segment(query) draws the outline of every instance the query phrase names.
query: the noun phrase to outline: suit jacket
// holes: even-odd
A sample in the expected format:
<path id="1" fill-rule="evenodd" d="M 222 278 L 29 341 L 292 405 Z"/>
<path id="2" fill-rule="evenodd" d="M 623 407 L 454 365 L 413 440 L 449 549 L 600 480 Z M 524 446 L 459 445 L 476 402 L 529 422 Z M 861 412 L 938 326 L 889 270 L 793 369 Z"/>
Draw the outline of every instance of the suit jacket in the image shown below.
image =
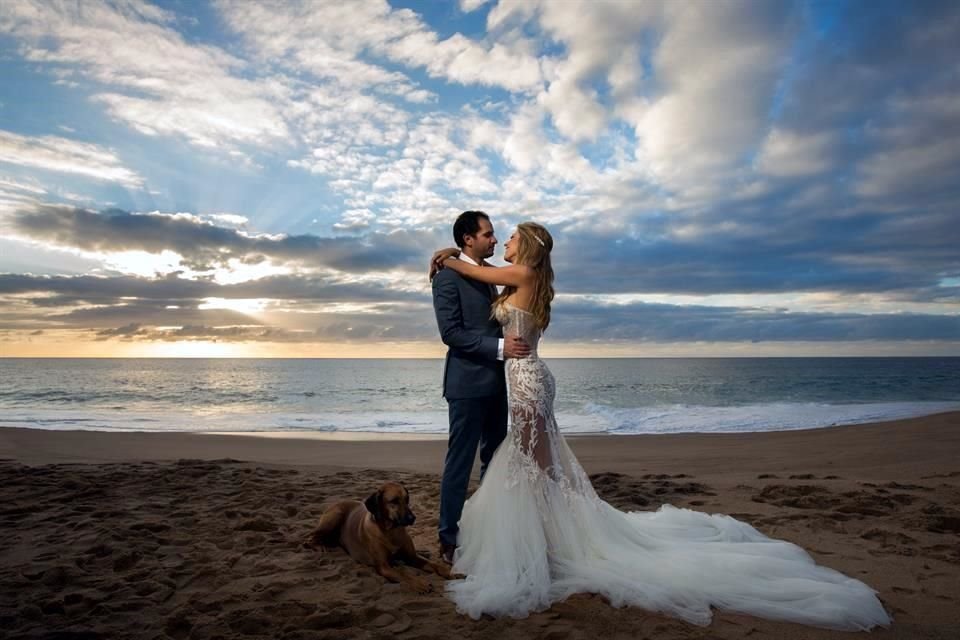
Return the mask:
<path id="1" fill-rule="evenodd" d="M 505 384 L 503 362 L 497 359 L 499 341 L 502 336 L 502 330 L 498 322 L 490 317 L 493 289 L 490 285 L 463 277 L 451 269 L 443 269 L 434 276 L 432 287 L 434 308 L 442 340 L 448 347 L 444 369 L 443 396 L 448 399 L 477 398 L 505 393 Z"/>

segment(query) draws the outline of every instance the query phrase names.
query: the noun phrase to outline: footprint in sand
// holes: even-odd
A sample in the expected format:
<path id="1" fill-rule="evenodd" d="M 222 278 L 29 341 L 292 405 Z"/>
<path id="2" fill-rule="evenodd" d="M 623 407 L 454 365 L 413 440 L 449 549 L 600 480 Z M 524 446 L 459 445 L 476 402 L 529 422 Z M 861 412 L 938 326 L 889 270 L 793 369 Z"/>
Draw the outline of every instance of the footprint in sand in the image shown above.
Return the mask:
<path id="1" fill-rule="evenodd" d="M 260 611 L 256 609 L 250 610 L 239 610 L 229 613 L 226 617 L 228 626 L 235 632 L 245 635 L 265 635 L 269 636 L 275 628 L 275 622 L 268 616 L 263 615 Z"/>
<path id="2" fill-rule="evenodd" d="M 303 622 L 303 627 L 307 629 L 316 630 L 320 630 L 334 628 L 344 628 L 353 626 L 355 621 L 352 611 L 346 609 L 344 604 L 344 608 L 335 608 L 308 616 Z"/>
<path id="3" fill-rule="evenodd" d="M 276 531 L 278 528 L 277 524 L 271 520 L 264 518 L 256 518 L 245 521 L 236 527 L 236 531 L 247 531 L 270 532 Z"/>
<path id="4" fill-rule="evenodd" d="M 135 552 L 129 552 L 121 555 L 114 560 L 113 568 L 114 572 L 124 572 L 129 570 L 136 566 L 140 562 L 141 558 L 139 554 Z"/>
<path id="5" fill-rule="evenodd" d="M 181 640 L 188 637 L 193 628 L 193 623 L 184 612 L 177 612 L 167 620 L 164 629 L 167 635 L 176 640 Z"/>
<path id="6" fill-rule="evenodd" d="M 404 603 L 403 606 L 404 611 L 421 612 L 437 610 L 442 608 L 435 600 L 413 600 Z"/>

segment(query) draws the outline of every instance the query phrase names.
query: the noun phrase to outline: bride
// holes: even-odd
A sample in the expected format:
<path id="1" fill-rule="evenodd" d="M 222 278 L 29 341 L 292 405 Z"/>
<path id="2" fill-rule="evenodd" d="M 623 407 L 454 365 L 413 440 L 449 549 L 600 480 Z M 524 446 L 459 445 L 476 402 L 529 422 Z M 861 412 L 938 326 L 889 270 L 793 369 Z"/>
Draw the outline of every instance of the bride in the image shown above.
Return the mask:
<path id="1" fill-rule="evenodd" d="M 533 349 L 528 358 L 506 360 L 511 431 L 494 455 L 480 487 L 464 505 L 453 571 L 467 577 L 447 582 L 446 591 L 461 612 L 475 619 L 483 615 L 524 617 L 578 592 L 600 593 L 614 606 L 633 605 L 705 626 L 710 623 L 712 608 L 840 630 L 865 630 L 891 621 L 872 589 L 863 583 L 816 563 L 801 547 L 768 538 L 749 525 L 722 514 L 709 514 L 665 505 L 655 512 L 621 512 L 599 498 L 560 432 L 553 412 L 556 381 L 537 353 L 538 339 L 549 324 L 553 296 L 552 237 L 542 225 L 524 221 L 505 245 L 506 267 L 478 267 L 457 259 L 458 250 L 448 249 L 435 253 L 436 266 L 453 269 L 466 277 L 505 287 L 492 308 L 506 335 L 519 334 Z"/>

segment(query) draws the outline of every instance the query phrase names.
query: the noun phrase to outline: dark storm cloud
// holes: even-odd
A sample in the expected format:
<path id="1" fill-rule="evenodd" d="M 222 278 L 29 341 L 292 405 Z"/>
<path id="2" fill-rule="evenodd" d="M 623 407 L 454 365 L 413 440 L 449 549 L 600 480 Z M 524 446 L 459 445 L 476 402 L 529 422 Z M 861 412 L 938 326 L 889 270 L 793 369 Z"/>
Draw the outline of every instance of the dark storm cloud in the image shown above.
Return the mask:
<path id="1" fill-rule="evenodd" d="M 30 325 L 14 314 L 0 316 L 0 329 L 35 328 L 39 319 L 45 328 L 93 328 L 97 340 L 214 340 L 236 342 L 322 342 L 340 341 L 365 342 L 393 340 L 438 341 L 434 316 L 427 296 L 398 296 L 393 300 L 370 300 L 364 311 L 329 311 L 308 301 L 294 302 L 284 308 L 297 310 L 298 330 L 274 326 L 264 314 L 255 317 L 227 309 L 200 309 L 201 297 L 186 298 L 173 281 L 146 281 L 136 278 L 30 278 L 26 276 L 0 276 L 0 292 L 66 293 L 73 302 L 80 289 L 97 289 L 95 281 L 104 280 L 117 296 L 96 305 L 58 308 L 47 306 L 33 310 Z M 553 321 L 547 334 L 548 339 L 657 342 L 826 341 L 960 340 L 960 316 L 917 314 L 804 313 L 739 307 L 718 307 L 639 303 L 613 306 L 600 300 L 572 302 L 561 300 L 554 306 Z M 221 286 L 206 282 L 186 284 L 192 295 L 230 298 L 225 289 L 235 293 L 237 285 Z M 246 282 L 242 297 L 266 292 Z M 127 294 L 159 296 L 132 299 Z M 18 298 L 19 309 L 31 303 Z M 179 308 L 170 308 L 170 302 L 179 302 Z M 296 286 L 284 278 L 287 287 Z"/>
<path id="2" fill-rule="evenodd" d="M 179 277 L 175 274 L 157 278 L 146 278 L 134 276 L 37 276 L 25 274 L 0 274 L 0 294 L 38 294 L 29 300 L 38 306 L 50 307 L 76 303 L 99 304 L 120 304 L 123 298 L 153 301 L 157 304 L 178 305 L 195 303 L 209 297 L 232 299 L 264 298 L 277 300 L 343 302 L 414 301 L 429 301 L 429 296 L 396 291 L 383 285 L 371 284 L 342 284 L 323 278 L 310 276 L 280 275 L 234 284 L 219 284 L 210 280 L 192 280 Z"/>
<path id="3" fill-rule="evenodd" d="M 640 215 L 615 234 L 555 225 L 555 263 L 559 290 L 571 293 L 755 293 L 797 291 L 896 292 L 906 298 L 926 299 L 942 295 L 937 289 L 940 279 L 960 276 L 960 241 L 955 208 L 939 205 L 898 213 L 885 213 L 866 207 L 843 210 L 843 216 L 812 213 L 798 205 L 782 204 L 794 187 L 783 187 L 764 198 L 727 203 L 693 213 L 677 212 L 658 216 Z M 119 212 L 96 213 L 71 207 L 41 206 L 14 214 L 11 223 L 17 232 L 37 240 L 94 251 L 142 250 L 157 253 L 168 249 L 184 256 L 185 267 L 206 268 L 233 258 L 250 262 L 266 256 L 273 261 L 359 272 L 403 268 L 418 278 L 431 251 L 447 242 L 443 231 L 374 233 L 362 237 L 326 238 L 315 236 L 253 237 L 188 216 L 136 215 Z M 181 279 L 174 274 L 165 278 L 73 279 L 58 292 L 66 303 L 70 294 L 93 303 L 106 296 L 133 296 L 172 300 L 213 296 L 363 301 L 392 298 L 391 292 L 371 286 L 337 285 L 326 280 L 301 276 L 277 276 L 229 286 Z M 14 275 L 0 281 L 0 291 L 15 292 Z M 851 203 L 827 203 L 828 214 Z M 682 233 L 694 225 L 696 233 Z"/>
<path id="4" fill-rule="evenodd" d="M 131 323 L 97 331 L 96 340 L 112 339 L 150 341 L 207 340 L 222 342 L 344 342 L 411 341 L 436 339 L 436 332 L 431 309 L 390 306 L 376 309 L 371 313 L 305 313 L 305 322 L 312 328 L 297 330 L 263 325 L 251 318 L 245 319 L 239 315 L 219 318 L 233 322 L 217 322 L 218 318 L 211 316 L 206 319 L 215 324 L 190 323 L 175 327 L 146 323 Z"/>
<path id="5" fill-rule="evenodd" d="M 135 336 L 145 336 L 149 332 L 138 323 L 132 323 L 111 329 L 104 329 L 96 332 L 96 339 L 99 341 L 117 337 L 122 338 L 131 338 Z"/>
<path id="6" fill-rule="evenodd" d="M 880 213 L 869 208 L 845 211 L 836 217 L 818 216 L 767 199 L 756 205 L 757 213 L 738 211 L 735 216 L 722 206 L 693 215 L 682 213 L 639 219 L 612 234 L 557 229 L 553 261 L 559 290 L 569 293 L 672 293 L 676 294 L 769 293 L 816 291 L 859 293 L 889 293 L 899 298 L 922 300 L 951 294 L 939 286 L 942 279 L 960 276 L 960 226 L 958 208 L 936 207 L 899 213 Z M 698 230 L 694 233 L 678 233 L 693 226 Z"/>
<path id="7" fill-rule="evenodd" d="M 740 342 L 843 341 L 932 341 L 960 339 L 960 317 L 913 314 L 857 314 L 803 313 L 730 307 L 683 306 L 660 304 L 605 305 L 598 303 L 565 303 L 556 305 L 551 325 L 546 335 L 548 341 L 601 342 L 681 342 L 700 341 L 708 343 Z M 313 328 L 299 331 L 239 322 L 229 325 L 188 324 L 178 328 L 164 328 L 134 323 L 98 331 L 97 339 L 153 340 L 212 340 L 234 342 L 325 342 L 438 341 L 431 309 L 420 308 L 371 314 L 307 314 L 306 322 Z"/>
<path id="8" fill-rule="evenodd" d="M 323 237 L 312 235 L 249 235 L 233 228 L 219 226 L 189 215 L 135 214 L 118 210 L 109 210 L 99 213 L 76 207 L 42 204 L 17 211 L 8 218 L 13 232 L 36 241 L 97 252 L 115 252 L 135 250 L 158 254 L 168 249 L 182 256 L 184 267 L 200 271 L 209 270 L 235 259 L 248 264 L 256 264 L 267 258 L 279 263 L 293 263 L 310 266 L 331 268 L 352 272 L 365 272 L 402 267 L 421 267 L 426 253 L 439 243 L 435 236 L 401 231 L 386 233 L 371 233 L 363 237 Z"/>
<path id="9" fill-rule="evenodd" d="M 399 341 L 424 340 L 432 337 L 431 332 L 416 324 L 400 327 L 393 323 L 397 318 L 381 318 L 387 324 L 380 324 L 368 318 L 336 319 L 314 330 L 292 330 L 276 327 L 243 325 L 227 326 L 187 325 L 177 328 L 162 328 L 134 323 L 114 328 L 96 331 L 94 340 L 101 341 L 116 339 L 123 341 L 162 341 L 171 342 L 195 340 L 238 343 L 253 342 L 288 343 Z"/>
<path id="10" fill-rule="evenodd" d="M 906 314 L 806 313 L 731 307 L 686 306 L 642 303 L 619 305 L 584 302 L 557 304 L 547 336 L 561 340 L 588 341 L 595 339 L 609 340 L 664 342 L 702 341 L 706 342 L 779 341 L 960 340 L 960 316 L 946 316 L 922 314 Z"/>
<path id="11" fill-rule="evenodd" d="M 267 300 L 267 310 L 298 311 L 297 317 L 307 317 L 303 306 L 315 307 L 324 303 L 365 303 L 373 313 L 414 308 L 430 308 L 430 295 L 401 292 L 379 285 L 339 284 L 307 276 L 274 276 L 242 283 L 223 285 L 207 280 L 187 280 L 172 276 L 151 279 L 132 276 L 37 276 L 18 274 L 0 274 L 0 303 L 6 312 L 0 312 L 0 325 L 6 328 L 67 327 L 87 327 L 105 331 L 131 325 L 178 327 L 188 326 L 263 325 L 263 320 L 231 309 L 201 308 L 208 298 Z M 403 326 L 422 327 L 424 320 L 433 321 L 430 313 L 413 318 L 407 316 L 388 326 L 377 329 L 370 318 L 318 313 L 315 328 L 346 321 L 344 327 L 355 326 L 356 335 L 373 336 L 378 330 L 386 334 L 407 335 L 411 332 Z M 311 337 L 297 332 L 294 336 L 297 340 Z M 425 333 L 418 328 L 415 335 L 421 336 Z M 4 296 L 18 295 L 4 302 Z M 332 333 L 340 335 L 335 327 Z"/>
<path id="12" fill-rule="evenodd" d="M 782 101 L 773 124 L 803 134 L 829 134 L 833 156 L 831 171 L 822 178 L 846 185 L 861 201 L 874 201 L 885 207 L 908 206 L 912 208 L 938 203 L 951 205 L 955 213 L 960 191 L 960 104 L 960 77 L 955 70 L 960 51 L 960 13 L 956 2 L 931 0 L 906 5 L 890 4 L 870 12 L 858 3 L 820 5 L 820 9 L 838 13 L 824 32 L 810 31 L 809 54 L 788 73 L 782 87 Z"/>
<path id="13" fill-rule="evenodd" d="M 316 342 L 316 333 L 308 331 L 292 331 L 278 328 L 257 326 L 222 326 L 188 325 L 172 329 L 163 329 L 134 323 L 116 328 L 97 331 L 95 340 L 102 341 L 117 338 L 123 341 L 159 341 L 176 342 L 186 340 L 198 340 L 218 342 Z"/>
<path id="14" fill-rule="evenodd" d="M 48 314 L 41 318 L 46 322 L 55 323 L 59 326 L 77 328 L 107 328 L 119 325 L 139 325 L 176 326 L 205 323 L 216 325 L 254 325 L 262 322 L 242 313 L 227 309 L 200 309 L 195 306 L 175 309 L 148 301 L 124 301 L 126 302 L 108 306 L 81 307 Z"/>
<path id="15" fill-rule="evenodd" d="M 892 95 L 908 95 L 942 83 L 946 79 L 954 79 L 960 18 L 956 2 L 949 0 L 926 0 L 906 5 L 891 3 L 877 11 L 865 11 L 863 6 L 856 3 L 829 3 L 818 8 L 830 14 L 820 17 L 830 24 L 816 25 L 807 33 L 810 40 L 800 43 L 809 49 L 796 68 L 789 70 L 783 89 L 783 103 L 778 120 L 793 125 L 803 125 L 806 129 L 865 124 L 870 112 L 864 110 L 880 106 Z"/>
<path id="16" fill-rule="evenodd" d="M 342 285 L 306 276 L 277 276 L 237 284 L 223 285 L 207 280 L 185 280 L 174 276 L 152 279 L 129 276 L 38 276 L 0 273 L 0 326 L 7 329 L 66 328 L 92 328 L 100 340 L 113 338 L 157 340 L 214 338 L 229 341 L 268 340 L 302 342 L 345 339 L 362 340 L 386 339 L 395 340 L 428 339 L 434 337 L 435 329 L 429 294 L 412 294 L 377 285 Z M 265 300 L 265 308 L 255 316 L 228 309 L 202 307 L 208 298 Z M 274 328 L 263 316 L 284 311 L 297 311 L 292 316 L 306 331 Z M 324 303 L 347 303 L 364 303 L 365 311 L 327 312 Z"/>

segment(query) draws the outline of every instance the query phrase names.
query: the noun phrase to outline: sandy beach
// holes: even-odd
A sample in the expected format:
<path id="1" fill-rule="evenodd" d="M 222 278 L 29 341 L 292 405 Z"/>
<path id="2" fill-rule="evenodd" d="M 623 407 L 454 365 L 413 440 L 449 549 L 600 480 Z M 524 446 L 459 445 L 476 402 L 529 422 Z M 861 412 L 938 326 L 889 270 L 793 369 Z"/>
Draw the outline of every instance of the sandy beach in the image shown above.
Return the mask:
<path id="1" fill-rule="evenodd" d="M 635 608 L 614 609 L 598 596 L 582 594 L 523 620 L 471 620 L 460 615 L 442 594 L 442 580 L 431 575 L 436 592 L 420 596 L 382 579 L 338 550 L 322 552 L 302 546 L 328 500 L 365 497 L 384 480 L 402 481 L 409 490 L 418 519 L 411 531 L 419 549 L 434 555 L 439 479 L 446 441 L 420 438 L 320 439 L 167 433 L 69 432 L 0 428 L 0 584 L 0 629 L 6 638 L 395 638 L 625 638 L 850 638 L 849 634 L 717 612 L 711 625 L 701 628 Z M 738 517 L 770 536 L 799 543 L 821 562 L 875 587 L 894 621 L 891 627 L 870 632 L 871 638 L 960 638 L 960 412 L 901 421 L 778 433 L 571 437 L 570 442 L 603 499 L 624 510 L 655 510 L 661 503 Z"/>

